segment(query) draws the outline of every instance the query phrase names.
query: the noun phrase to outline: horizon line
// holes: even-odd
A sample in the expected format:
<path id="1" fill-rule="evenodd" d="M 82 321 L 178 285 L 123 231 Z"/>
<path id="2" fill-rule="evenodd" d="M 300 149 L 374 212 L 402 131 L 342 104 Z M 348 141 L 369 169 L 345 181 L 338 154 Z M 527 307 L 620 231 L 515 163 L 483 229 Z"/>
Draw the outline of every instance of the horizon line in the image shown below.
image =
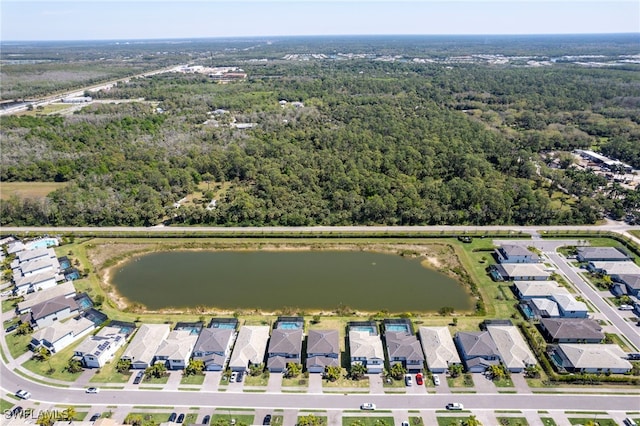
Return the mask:
<path id="1" fill-rule="evenodd" d="M 183 40 L 202 40 L 255 39 L 292 38 L 315 37 L 506 37 L 557 36 L 607 36 L 636 35 L 640 36 L 640 31 L 636 32 L 598 32 L 592 33 L 588 32 L 582 33 L 500 33 L 487 34 L 479 33 L 471 34 L 459 33 L 405 34 L 376 34 L 372 33 L 354 34 L 300 34 L 278 35 L 248 35 L 226 36 L 201 36 L 138 38 L 139 37 L 123 38 L 72 39 L 0 39 L 0 43 L 25 43 L 58 42 L 105 42 L 112 41 L 116 42 L 125 41 L 160 41 Z"/>

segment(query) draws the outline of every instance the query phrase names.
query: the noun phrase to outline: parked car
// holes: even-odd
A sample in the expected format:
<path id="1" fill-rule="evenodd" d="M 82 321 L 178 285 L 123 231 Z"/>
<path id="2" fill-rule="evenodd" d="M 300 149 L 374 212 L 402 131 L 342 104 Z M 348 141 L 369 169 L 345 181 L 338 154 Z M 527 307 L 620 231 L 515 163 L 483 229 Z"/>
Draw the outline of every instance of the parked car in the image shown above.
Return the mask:
<path id="1" fill-rule="evenodd" d="M 620 310 L 629 311 L 633 310 L 635 308 L 631 305 L 625 304 L 621 304 L 618 309 Z"/>
<path id="2" fill-rule="evenodd" d="M 464 409 L 463 404 L 459 403 L 450 403 L 446 405 L 446 409 L 449 410 L 462 410 Z"/>
<path id="3" fill-rule="evenodd" d="M 272 418 L 271 414 L 266 414 L 264 418 L 262 424 L 266 426 L 271 425 L 271 422 Z"/>
<path id="4" fill-rule="evenodd" d="M 372 403 L 364 403 L 360 406 L 361 410 L 374 410 L 376 409 L 376 405 Z"/>
<path id="5" fill-rule="evenodd" d="M 419 385 L 423 385 L 424 382 L 422 373 L 417 373 L 416 376 L 416 384 Z"/>
<path id="6" fill-rule="evenodd" d="M 90 387 L 86 389 L 86 393 L 92 394 L 96 394 L 99 393 L 99 389 L 95 387 Z"/>
<path id="7" fill-rule="evenodd" d="M 240 373 L 239 371 L 236 378 L 236 382 L 242 382 L 244 374 L 241 370 Z"/>
<path id="8" fill-rule="evenodd" d="M 401 426 L 408 426 L 411 424 L 407 421 L 403 421 L 401 424 Z"/>
<path id="9" fill-rule="evenodd" d="M 31 393 L 27 391 L 23 390 L 19 390 L 16 392 L 16 396 L 22 399 L 26 399 L 24 400 L 31 398 Z"/>
<path id="10" fill-rule="evenodd" d="M 232 372 L 231 377 L 230 375 L 229 383 L 232 383 L 236 381 L 238 374 L 238 372 Z"/>
<path id="11" fill-rule="evenodd" d="M 210 420 L 210 415 L 205 415 L 203 418 L 201 423 L 207 425 L 205 424 L 209 424 Z"/>
<path id="12" fill-rule="evenodd" d="M 6 331 L 4 332 L 9 333 L 15 330 L 19 327 L 19 324 L 13 324 L 11 325 L 4 330 Z"/>
<path id="13" fill-rule="evenodd" d="M 95 422 L 96 421 L 101 417 L 101 413 L 95 413 L 90 419 L 91 422 Z"/>
<path id="14" fill-rule="evenodd" d="M 629 417 L 628 417 L 624 419 L 624 424 L 627 426 L 637 426 L 637 422 L 636 422 L 632 419 Z"/>
<path id="15" fill-rule="evenodd" d="M 440 384 L 440 380 L 438 375 L 433 375 L 433 381 L 435 386 L 439 386 Z"/>
<path id="16" fill-rule="evenodd" d="M 174 412 L 175 413 L 171 413 L 168 419 L 169 422 L 175 422 L 176 418 L 177 418 L 177 414 Z"/>
<path id="17" fill-rule="evenodd" d="M 143 371 L 139 371 L 141 372 L 138 372 L 134 379 L 133 384 L 139 384 L 142 380 L 144 376 L 144 372 Z"/>
<path id="18" fill-rule="evenodd" d="M 405 375 L 405 385 L 408 386 L 412 386 L 413 382 L 412 380 L 412 376 L 410 375 Z"/>
<path id="19" fill-rule="evenodd" d="M 180 413 L 177 418 L 177 423 L 183 423 L 184 421 L 185 415 L 182 413 Z"/>

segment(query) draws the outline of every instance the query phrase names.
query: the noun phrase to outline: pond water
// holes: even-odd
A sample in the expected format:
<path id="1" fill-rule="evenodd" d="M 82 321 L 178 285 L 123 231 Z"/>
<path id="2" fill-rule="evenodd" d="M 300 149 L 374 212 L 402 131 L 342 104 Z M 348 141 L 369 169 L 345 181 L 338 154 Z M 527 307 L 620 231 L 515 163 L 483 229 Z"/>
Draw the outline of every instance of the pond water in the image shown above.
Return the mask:
<path id="1" fill-rule="evenodd" d="M 153 310 L 172 307 L 179 308 L 203 306 L 225 309 L 257 309 L 265 311 L 275 311 L 287 307 L 303 310 L 334 310 L 340 306 L 347 306 L 358 311 L 420 312 L 435 311 L 448 305 L 458 311 L 471 310 L 474 302 L 460 283 L 440 273 L 422 266 L 420 260 L 402 257 L 398 255 L 359 251 L 244 251 L 188 252 L 174 251 L 154 253 L 135 258 L 114 271 L 111 282 L 119 292 L 130 301 L 140 303 Z"/>

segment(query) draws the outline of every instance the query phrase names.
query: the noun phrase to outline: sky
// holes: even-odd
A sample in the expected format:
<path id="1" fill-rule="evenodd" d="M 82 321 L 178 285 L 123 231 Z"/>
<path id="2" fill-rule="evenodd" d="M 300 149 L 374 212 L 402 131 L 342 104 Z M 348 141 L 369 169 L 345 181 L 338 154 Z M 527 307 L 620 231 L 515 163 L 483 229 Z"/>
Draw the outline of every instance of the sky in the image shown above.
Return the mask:
<path id="1" fill-rule="evenodd" d="M 561 34 L 640 33 L 640 0 L 402 0 L 398 1 L 376 0 L 92 0 L 59 1 L 55 0 L 0 0 L 0 40 L 5 41 L 28 40 L 115 40 L 308 35 L 367 35 L 518 34 Z"/>

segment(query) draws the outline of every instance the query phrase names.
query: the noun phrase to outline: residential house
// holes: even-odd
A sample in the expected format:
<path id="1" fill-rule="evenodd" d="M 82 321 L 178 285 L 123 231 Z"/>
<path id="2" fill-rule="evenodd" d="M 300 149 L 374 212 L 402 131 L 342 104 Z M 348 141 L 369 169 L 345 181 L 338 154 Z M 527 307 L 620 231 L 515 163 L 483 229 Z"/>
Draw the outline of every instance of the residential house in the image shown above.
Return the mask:
<path id="1" fill-rule="evenodd" d="M 540 329 L 546 340 L 551 343 L 601 343 L 605 336 L 600 325 L 596 321 L 591 319 L 569 318 L 544 318 L 540 320 Z"/>
<path id="2" fill-rule="evenodd" d="M 25 295 L 24 300 L 18 303 L 16 310 L 17 314 L 23 314 L 31 311 L 32 307 L 47 300 L 53 299 L 59 296 L 63 296 L 67 298 L 73 298 L 76 294 L 75 288 L 72 282 L 64 282 L 56 286 L 31 293 Z"/>
<path id="3" fill-rule="evenodd" d="M 267 351 L 267 369 L 271 372 L 282 372 L 286 371 L 287 365 L 289 363 L 301 364 L 301 355 L 303 332 L 301 328 L 293 329 L 273 329 Z"/>
<path id="4" fill-rule="evenodd" d="M 560 369 L 572 373 L 607 373 L 624 374 L 629 372 L 632 368 L 632 364 L 626 359 L 627 355 L 618 345 L 612 344 L 577 344 L 568 343 L 557 345 L 552 351 L 550 358 L 555 365 Z"/>
<path id="5" fill-rule="evenodd" d="M 461 359 L 455 347 L 452 336 L 449 331 L 448 327 L 420 327 L 418 333 L 428 368 L 433 373 L 445 373 L 451 366 L 461 364 Z"/>
<path id="6" fill-rule="evenodd" d="M 398 363 L 404 366 L 408 373 L 417 373 L 423 371 L 425 358 L 420 343 L 415 335 L 402 332 L 391 331 L 386 331 L 384 336 L 390 367 Z"/>
<path id="7" fill-rule="evenodd" d="M 633 262 L 627 261 L 616 262 L 598 261 L 593 261 L 588 264 L 587 268 L 590 272 L 606 274 L 610 276 L 615 280 L 620 276 L 625 275 L 640 275 L 640 267 Z"/>
<path id="8" fill-rule="evenodd" d="M 509 245 L 505 244 L 495 250 L 498 262 L 502 264 L 507 263 L 537 263 L 541 261 L 539 256 L 525 247 L 520 245 Z"/>
<path id="9" fill-rule="evenodd" d="M 546 271 L 540 264 L 522 263 L 507 263 L 503 264 L 498 264 L 493 266 L 496 272 L 501 276 L 503 280 L 510 281 L 533 281 L 548 280 L 551 275 L 550 272 Z"/>
<path id="10" fill-rule="evenodd" d="M 30 250 L 25 250 L 17 253 L 16 257 L 11 264 L 11 268 L 14 269 L 27 262 L 38 260 L 49 259 L 51 260 L 56 259 L 56 255 L 53 249 L 49 248 L 37 248 Z"/>
<path id="11" fill-rule="evenodd" d="M 87 368 L 101 368 L 114 357 L 116 351 L 126 343 L 127 338 L 127 334 L 123 333 L 121 328 L 108 326 L 102 328 L 99 332 L 94 335 L 88 337 L 79 345 L 74 349 L 74 355 L 81 359 L 82 365 Z"/>
<path id="12" fill-rule="evenodd" d="M 533 298 L 524 302 L 530 309 L 532 318 L 555 318 L 560 317 L 560 311 L 558 305 L 554 300 L 545 298 Z"/>
<path id="13" fill-rule="evenodd" d="M 559 310 L 559 316 L 565 318 L 588 318 L 588 309 L 587 305 L 583 302 L 576 300 L 575 297 L 570 294 L 553 294 L 552 299 L 557 303 Z"/>
<path id="14" fill-rule="evenodd" d="M 191 330 L 172 330 L 169 334 L 160 344 L 155 352 L 154 363 L 164 363 L 168 370 L 174 370 L 185 369 L 188 365 L 193 349 L 198 338 L 198 334 L 194 334 Z"/>
<path id="15" fill-rule="evenodd" d="M 12 241 L 7 244 L 7 254 L 11 255 L 12 254 L 18 253 L 22 251 L 26 248 L 23 242 L 21 241 Z"/>
<path id="16" fill-rule="evenodd" d="M 307 337 L 307 345 L 306 366 L 308 373 L 323 373 L 328 366 L 340 366 L 340 358 L 339 335 L 338 330 L 310 330 Z"/>
<path id="17" fill-rule="evenodd" d="M 525 368 L 533 365 L 537 365 L 537 360 L 516 327 L 512 325 L 506 326 L 488 325 L 487 330 L 496 347 L 502 362 L 511 373 L 518 373 L 524 371 Z"/>
<path id="18" fill-rule="evenodd" d="M 193 349 L 193 359 L 203 361 L 205 371 L 223 371 L 229 358 L 234 341 L 237 334 L 234 328 L 213 328 L 209 327 L 203 329 L 200 333 Z"/>
<path id="19" fill-rule="evenodd" d="M 169 334 L 170 328 L 168 324 L 145 324 L 141 325 L 120 359 L 131 361 L 131 368 L 136 369 L 145 369 L 153 364 L 155 360 L 155 355 L 159 347 Z"/>
<path id="20" fill-rule="evenodd" d="M 576 259 L 581 262 L 604 261 L 610 262 L 625 261 L 631 260 L 630 256 L 621 249 L 613 247 L 578 247 Z"/>
<path id="21" fill-rule="evenodd" d="M 39 274 L 44 272 L 51 271 L 58 273 L 60 271 L 60 267 L 59 262 L 57 258 L 41 258 L 30 261 L 22 263 L 16 268 L 13 268 L 13 274 L 14 280 L 20 277 L 27 277 L 33 275 Z"/>
<path id="22" fill-rule="evenodd" d="M 384 351 L 380 336 L 375 332 L 356 328 L 349 330 L 348 335 L 349 340 L 350 360 L 351 365 L 362 364 L 366 367 L 368 374 L 380 374 L 384 369 Z"/>
<path id="23" fill-rule="evenodd" d="M 629 274 L 620 274 L 615 277 L 615 281 L 622 284 L 626 287 L 627 294 L 632 295 L 636 297 L 640 297 L 640 274 L 635 275 Z"/>
<path id="24" fill-rule="evenodd" d="M 238 334 L 228 366 L 232 371 L 248 371 L 249 366 L 264 363 L 265 353 L 269 339 L 270 326 L 242 326 Z"/>
<path id="25" fill-rule="evenodd" d="M 548 280 L 550 281 L 515 281 L 513 287 L 516 297 L 521 300 L 526 300 L 537 297 L 543 297 L 550 298 L 552 294 L 569 294 L 569 291 L 564 287 L 560 285 L 555 281 Z"/>
<path id="26" fill-rule="evenodd" d="M 30 346 L 34 350 L 39 347 L 45 347 L 52 353 L 58 352 L 82 337 L 88 334 L 95 328 L 95 324 L 87 318 L 80 317 L 70 319 L 66 321 L 56 322 L 49 326 L 38 330 L 33 333 Z"/>
<path id="27" fill-rule="evenodd" d="M 55 287 L 58 282 L 64 281 L 64 276 L 53 270 L 49 270 L 37 274 L 25 276 L 14 276 L 14 294 L 19 295 L 23 295 L 44 290 Z"/>
<path id="28" fill-rule="evenodd" d="M 484 372 L 492 365 L 499 365 L 501 358 L 497 347 L 487 330 L 480 332 L 460 332 L 456 333 L 454 340 L 459 352 L 464 365 L 468 372 Z"/>
<path id="29" fill-rule="evenodd" d="M 63 295 L 42 302 L 31 307 L 30 312 L 30 321 L 32 325 L 41 328 L 51 325 L 57 321 L 62 320 L 77 314 L 79 310 L 78 305 L 74 298 L 68 298 Z"/>

